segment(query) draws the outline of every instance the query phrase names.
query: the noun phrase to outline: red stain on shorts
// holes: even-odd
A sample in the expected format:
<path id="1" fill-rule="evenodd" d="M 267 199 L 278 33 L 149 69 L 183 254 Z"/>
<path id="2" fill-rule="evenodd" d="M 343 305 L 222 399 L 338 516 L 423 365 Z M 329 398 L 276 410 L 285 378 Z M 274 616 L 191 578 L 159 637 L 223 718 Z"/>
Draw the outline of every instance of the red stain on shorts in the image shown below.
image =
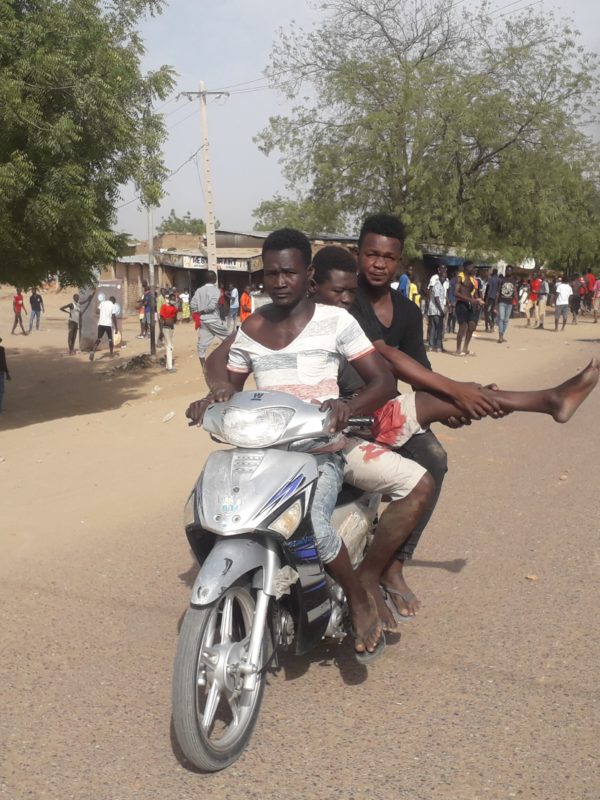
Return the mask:
<path id="1" fill-rule="evenodd" d="M 363 461 L 366 463 L 372 460 L 376 459 L 386 452 L 385 449 L 375 444 L 369 443 L 365 443 L 358 448 L 363 452 Z"/>

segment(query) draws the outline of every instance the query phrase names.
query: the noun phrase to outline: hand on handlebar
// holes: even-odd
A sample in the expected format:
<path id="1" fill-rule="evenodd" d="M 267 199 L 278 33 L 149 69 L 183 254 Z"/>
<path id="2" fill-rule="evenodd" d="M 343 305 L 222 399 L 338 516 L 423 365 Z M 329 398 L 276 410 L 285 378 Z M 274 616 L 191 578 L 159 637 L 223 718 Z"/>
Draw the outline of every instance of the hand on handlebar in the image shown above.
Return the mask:
<path id="1" fill-rule="evenodd" d="M 335 433 L 340 431 L 347 427 L 350 416 L 350 409 L 347 403 L 340 399 L 329 399 L 321 404 L 319 410 L 323 412 L 330 411 L 329 429 L 328 430 L 329 433 Z"/>
<path id="2" fill-rule="evenodd" d="M 202 424 L 205 411 L 215 400 L 211 394 L 206 396 L 206 397 L 191 403 L 184 415 L 193 422 L 189 424 L 195 424 L 199 426 Z"/>

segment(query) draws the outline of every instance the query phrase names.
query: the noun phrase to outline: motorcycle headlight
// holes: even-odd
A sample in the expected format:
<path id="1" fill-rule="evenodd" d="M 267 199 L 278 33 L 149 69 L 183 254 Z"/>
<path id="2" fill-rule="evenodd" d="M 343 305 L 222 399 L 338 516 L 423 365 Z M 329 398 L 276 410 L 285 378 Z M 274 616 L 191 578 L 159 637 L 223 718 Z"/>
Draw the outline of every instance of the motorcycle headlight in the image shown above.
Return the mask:
<path id="1" fill-rule="evenodd" d="M 185 505 L 184 510 L 184 527 L 192 525 L 196 522 L 196 495 L 195 491 L 192 491 Z"/>
<path id="2" fill-rule="evenodd" d="M 269 525 L 270 529 L 281 534 L 285 539 L 289 539 L 294 533 L 301 521 L 302 517 L 302 506 L 300 500 L 296 500 L 278 517 Z"/>
<path id="3" fill-rule="evenodd" d="M 265 447 L 275 444 L 284 432 L 295 411 L 291 408 L 279 407 L 265 408 L 249 411 L 230 406 L 223 412 L 222 425 L 223 435 L 227 442 L 238 447 Z"/>

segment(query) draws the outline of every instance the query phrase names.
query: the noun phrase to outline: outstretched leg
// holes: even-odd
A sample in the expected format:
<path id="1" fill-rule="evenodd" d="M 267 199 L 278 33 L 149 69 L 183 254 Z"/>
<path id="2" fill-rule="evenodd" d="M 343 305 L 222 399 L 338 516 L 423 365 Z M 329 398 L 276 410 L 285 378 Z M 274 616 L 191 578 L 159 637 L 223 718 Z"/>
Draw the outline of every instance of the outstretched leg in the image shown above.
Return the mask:
<path id="1" fill-rule="evenodd" d="M 583 371 L 556 387 L 543 390 L 519 392 L 520 391 L 487 390 L 498 403 L 504 413 L 510 413 L 515 411 L 541 413 L 551 415 L 556 422 L 567 422 L 598 383 L 600 375 L 600 361 L 594 358 Z M 452 417 L 461 417 L 462 413 L 457 405 L 440 397 L 424 392 L 417 392 L 415 398 L 417 418 L 420 425 L 425 426 L 437 421 L 444 422 Z"/>

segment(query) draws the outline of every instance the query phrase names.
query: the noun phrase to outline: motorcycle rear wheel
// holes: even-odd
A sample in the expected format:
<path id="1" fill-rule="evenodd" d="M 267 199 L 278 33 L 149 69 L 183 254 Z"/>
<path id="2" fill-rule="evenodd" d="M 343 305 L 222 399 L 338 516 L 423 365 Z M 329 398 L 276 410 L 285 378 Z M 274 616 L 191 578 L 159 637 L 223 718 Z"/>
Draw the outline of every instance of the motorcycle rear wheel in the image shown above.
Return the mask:
<path id="1" fill-rule="evenodd" d="M 245 692 L 241 688 L 243 677 L 235 668 L 245 654 L 252 629 L 255 601 L 248 588 L 233 585 L 216 601 L 207 608 L 188 608 L 181 627 L 174 667 L 172 698 L 172 713 L 177 740 L 186 758 L 201 770 L 212 772 L 226 768 L 240 756 L 249 741 L 258 717 L 266 680 L 265 672 L 259 675 L 254 689 Z M 265 625 L 261 662 L 265 663 L 269 632 Z"/>

